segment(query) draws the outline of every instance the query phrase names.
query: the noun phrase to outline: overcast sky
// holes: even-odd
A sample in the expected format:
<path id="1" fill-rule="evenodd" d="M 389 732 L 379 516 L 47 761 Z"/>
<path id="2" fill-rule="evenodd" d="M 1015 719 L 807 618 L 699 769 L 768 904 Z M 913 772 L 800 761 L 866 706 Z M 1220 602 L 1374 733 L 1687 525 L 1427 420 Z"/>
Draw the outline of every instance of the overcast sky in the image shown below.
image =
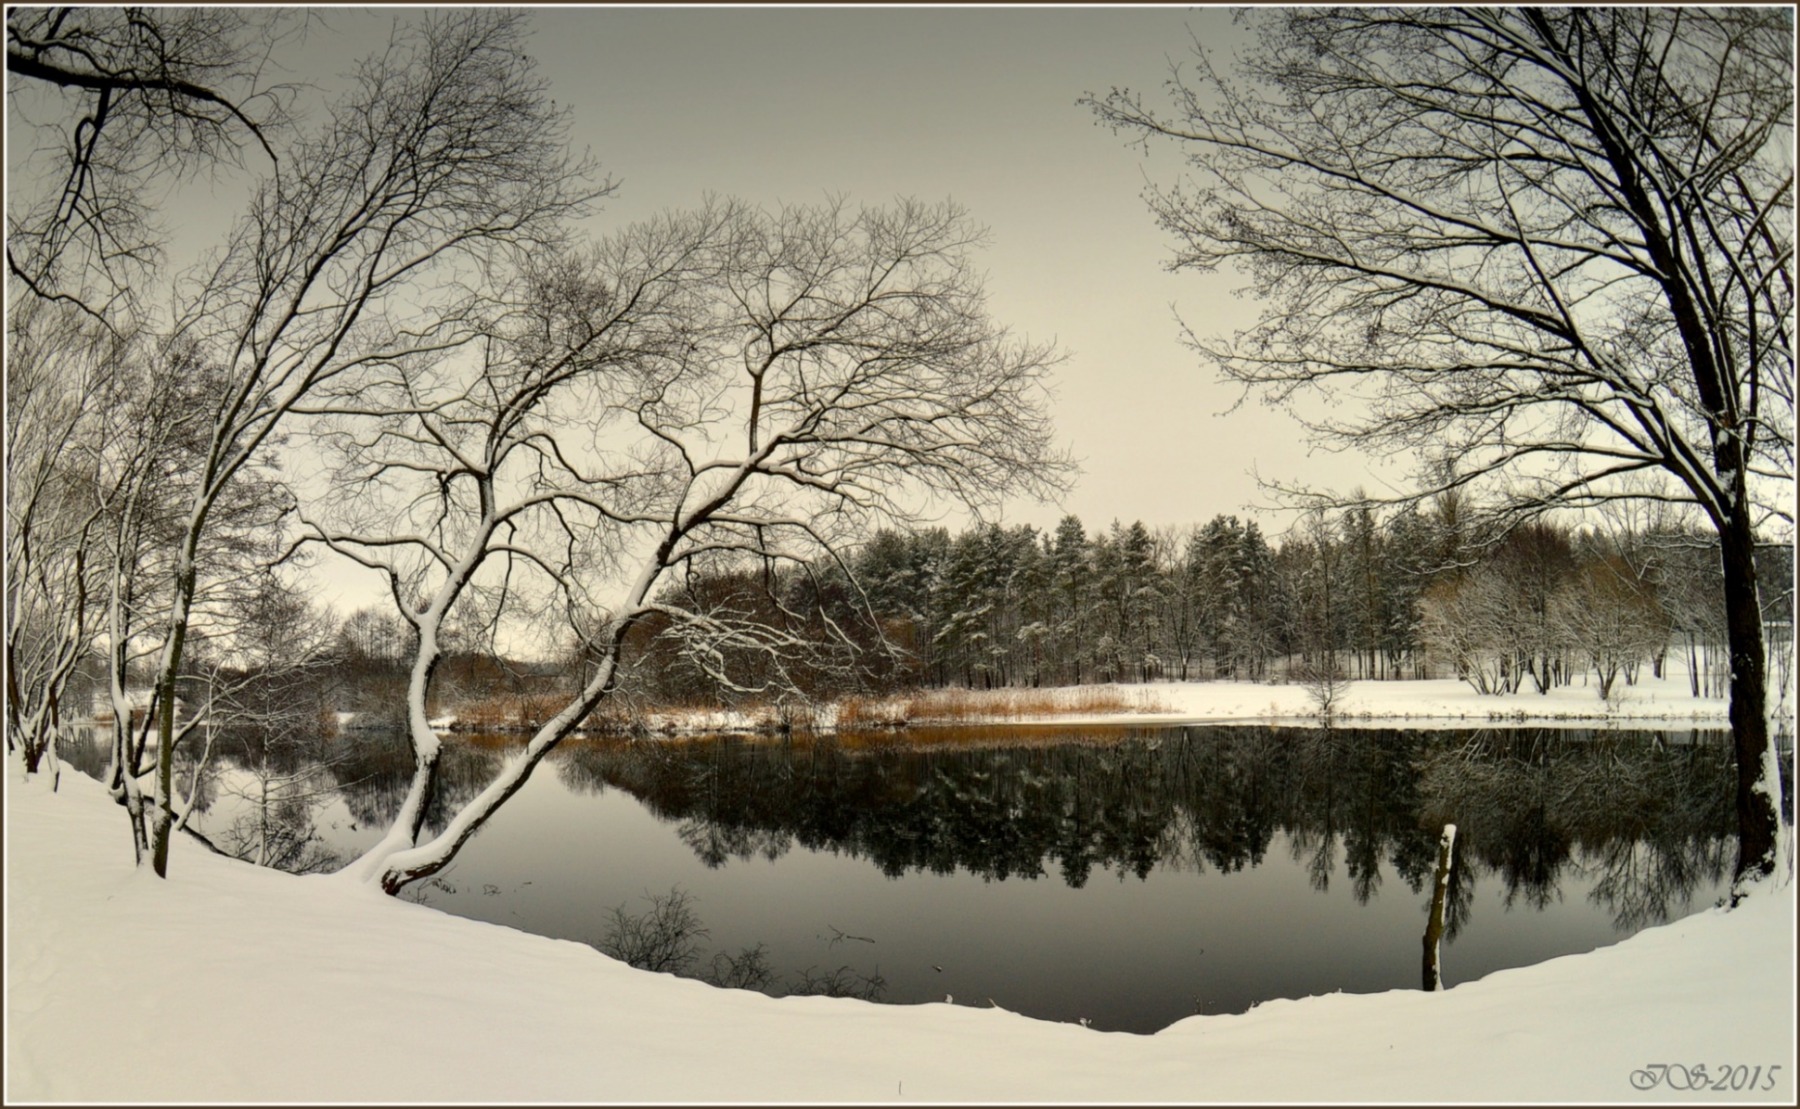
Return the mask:
<path id="1" fill-rule="evenodd" d="M 709 192 L 764 205 L 816 201 L 835 193 L 872 205 L 903 196 L 959 202 L 992 231 L 983 255 L 994 316 L 1019 334 L 1056 339 L 1069 355 L 1057 374 L 1056 421 L 1084 472 L 1061 506 L 1013 503 L 1006 520 L 1050 527 L 1068 510 L 1094 529 L 1118 520 L 1184 526 L 1261 501 L 1252 473 L 1348 486 L 1370 481 L 1361 463 L 1330 456 L 1308 458 L 1293 420 L 1254 402 L 1227 416 L 1236 394 L 1180 344 L 1176 310 L 1200 333 L 1229 332 L 1251 320 L 1255 305 L 1232 295 L 1236 277 L 1166 273 L 1169 246 L 1141 200 L 1147 177 L 1170 182 L 1181 168 L 1173 149 L 1145 155 L 1097 123 L 1077 98 L 1116 86 L 1159 90 L 1171 61 L 1189 56 L 1191 35 L 1228 51 L 1243 31 L 1225 8 L 729 9 L 538 9 L 532 51 L 558 103 L 572 106 L 575 143 L 588 148 L 620 186 L 590 225 L 595 234 L 667 208 L 694 206 Z M 379 40 L 391 15 L 333 14 L 310 33 L 296 78 L 325 80 Z"/>
<path id="2" fill-rule="evenodd" d="M 1145 155 L 1096 122 L 1077 98 L 1118 85 L 1156 91 L 1197 39 L 1228 51 L 1242 34 L 1228 9 L 1129 8 L 541 10 L 534 50 L 556 93 L 575 109 L 575 135 L 622 184 L 596 225 L 696 203 L 709 191 L 764 204 L 814 201 L 831 192 L 874 204 L 900 196 L 957 200 L 992 231 L 983 258 L 995 317 L 1021 334 L 1055 338 L 1070 356 L 1057 375 L 1056 423 L 1085 471 L 1062 506 L 1012 505 L 1007 519 L 1048 527 L 1069 510 L 1093 528 L 1113 519 L 1184 526 L 1261 501 L 1252 475 L 1356 483 L 1364 473 L 1341 458 L 1308 459 L 1292 419 L 1253 403 L 1226 417 L 1236 394 L 1180 344 L 1176 310 L 1200 332 L 1229 332 L 1251 320 L 1254 304 L 1231 295 L 1238 278 L 1166 273 L 1169 246 L 1141 199 L 1146 180 L 1172 181 L 1182 163 L 1173 149 Z"/>
<path id="3" fill-rule="evenodd" d="M 1404 473 L 1341 456 L 1309 455 L 1294 420 L 1253 400 L 1227 415 L 1238 395 L 1181 344 L 1176 312 L 1201 334 L 1228 334 L 1254 319 L 1256 304 L 1235 295 L 1236 275 L 1168 274 L 1169 242 L 1156 228 L 1141 196 L 1148 182 L 1173 182 L 1183 166 L 1175 149 L 1142 152 L 1097 123 L 1077 99 L 1121 85 L 1159 95 L 1172 63 L 1189 58 L 1194 38 L 1228 54 L 1247 32 L 1224 8 L 555 8 L 535 9 L 532 52 L 557 101 L 573 111 L 573 137 L 619 185 L 588 227 L 595 236 L 661 210 L 696 205 L 708 192 L 767 206 L 841 196 L 878 205 L 900 196 L 957 201 L 992 232 L 983 254 L 993 316 L 1021 336 L 1056 339 L 1068 357 L 1057 373 L 1056 425 L 1084 471 L 1061 505 L 1014 502 L 1005 520 L 1051 528 L 1064 512 L 1075 512 L 1094 531 L 1116 519 L 1182 527 L 1267 502 L 1253 474 L 1338 488 L 1403 483 Z M 320 98 L 385 37 L 397 12 L 320 9 L 323 18 L 277 56 L 287 71 L 270 79 L 317 83 Z M 167 201 L 173 261 L 219 239 L 246 177 L 217 184 L 183 183 Z M 1265 527 L 1279 533 L 1288 518 L 1264 516 Z M 30 152 L 13 146 L 12 169 Z"/>

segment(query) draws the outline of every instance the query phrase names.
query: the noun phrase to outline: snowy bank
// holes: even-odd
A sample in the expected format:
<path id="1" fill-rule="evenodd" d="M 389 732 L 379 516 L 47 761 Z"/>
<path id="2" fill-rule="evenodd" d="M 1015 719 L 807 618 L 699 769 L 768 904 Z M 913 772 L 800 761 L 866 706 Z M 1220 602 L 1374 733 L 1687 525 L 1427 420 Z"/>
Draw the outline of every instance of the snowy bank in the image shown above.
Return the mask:
<path id="1" fill-rule="evenodd" d="M 767 704 L 745 708 L 655 708 L 590 722 L 579 733 L 638 730 L 649 735 L 771 735 L 789 729 L 827 733 L 849 729 L 970 724 L 1054 724 L 1058 726 L 1163 727 L 1191 724 L 1319 724 L 1319 708 L 1304 684 L 1220 681 L 1168 682 L 980 690 L 938 688 L 882 697 L 857 697 L 783 709 Z M 1618 681 L 1611 701 L 1583 682 L 1542 693 L 1532 690 L 1489 696 L 1454 678 L 1431 681 L 1353 681 L 1340 691 L 1332 720 L 1338 727 L 1496 727 L 1521 726 L 1640 727 L 1725 727 L 1731 703 L 1721 697 L 1693 697 L 1682 672 L 1665 677 L 1645 677 L 1633 687 Z M 454 717 L 431 722 L 440 729 L 459 727 Z M 1786 701 L 1771 707 L 1771 717 L 1786 717 Z M 465 731 L 507 731 L 471 724 Z"/>
<path id="2" fill-rule="evenodd" d="M 1595 689 L 1580 682 L 1541 694 L 1532 689 L 1505 695 L 1482 695 L 1466 682 L 1453 679 L 1349 682 L 1339 694 L 1333 717 L 1338 724 L 1411 722 L 1486 726 L 1492 724 L 1566 722 L 1629 727 L 1656 723 L 1723 728 L 1728 720 L 1728 700 L 1691 696 L 1684 673 L 1660 679 L 1647 676 L 1632 687 L 1619 682 L 1612 700 L 1602 700 Z M 1305 685 L 1222 681 L 1216 682 L 1163 682 L 1116 687 L 1136 691 L 1155 709 L 1129 716 L 1094 718 L 1137 725 L 1218 722 L 1250 723 L 1317 722 L 1318 708 Z M 1064 716 L 1062 722 L 1089 722 Z"/>
<path id="3" fill-rule="evenodd" d="M 1793 890 L 1753 898 L 1731 913 L 1709 910 L 1592 953 L 1505 972 L 1434 994 L 1412 991 L 1272 1002 L 1243 1015 L 1191 1017 L 1154 1036 L 1096 1032 L 966 1005 L 889 1006 L 815 997 L 775 999 L 631 969 L 584 946 L 443 914 L 331 878 L 297 878 L 220 858 L 178 839 L 167 883 L 133 871 L 122 818 L 95 782 L 67 771 L 58 795 L 7 761 L 7 1100 L 260 1101 L 1259 1101 L 1794 1100 Z M 1763 1069 L 1756 1093 L 1636 1092 L 1632 1073 L 1663 1063 Z"/>
<path id="4" fill-rule="evenodd" d="M 987 690 L 933 689 L 914 694 L 822 704 L 803 716 L 800 727 L 820 731 L 868 727 L 1005 723 L 1150 727 L 1195 724 L 1317 724 L 1319 709 L 1305 685 L 1231 681 L 1161 681 L 1139 684 L 1115 684 Z M 1691 696 L 1684 673 L 1661 678 L 1646 676 L 1633 687 L 1619 681 L 1610 700 L 1601 700 L 1596 689 L 1581 682 L 1540 694 L 1532 690 L 1502 695 L 1483 695 L 1460 680 L 1352 681 L 1340 692 L 1333 719 L 1337 726 L 1467 726 L 1726 727 L 1729 702 L 1724 698 Z M 767 733 L 778 730 L 779 718 L 772 708 L 752 709 L 658 709 L 643 714 L 642 725 L 651 734 Z"/>

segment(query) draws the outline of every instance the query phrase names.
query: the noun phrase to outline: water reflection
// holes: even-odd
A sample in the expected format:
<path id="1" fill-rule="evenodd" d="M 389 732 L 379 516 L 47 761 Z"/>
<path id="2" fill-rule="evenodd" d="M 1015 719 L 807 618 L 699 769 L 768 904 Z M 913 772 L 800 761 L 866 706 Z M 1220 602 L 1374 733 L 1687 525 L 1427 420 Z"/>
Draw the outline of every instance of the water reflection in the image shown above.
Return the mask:
<path id="1" fill-rule="evenodd" d="M 1154 868 L 1231 873 L 1260 865 L 1278 832 L 1315 891 L 1328 892 L 1341 875 L 1359 905 L 1378 896 L 1385 866 L 1415 895 L 1429 889 L 1442 826 L 1459 826 L 1445 910 L 1445 939 L 1454 940 L 1466 924 L 1477 881 L 1499 881 L 1505 906 L 1542 909 L 1560 900 L 1563 877 L 1579 873 L 1620 932 L 1664 921 L 1700 886 L 1720 882 L 1732 863 L 1731 755 L 1721 733 L 1521 729 L 1456 732 L 1364 729 L 1190 727 L 1087 732 L 955 729 L 775 741 L 728 737 L 675 741 L 588 740 L 567 742 L 550 759 L 559 780 L 574 793 L 623 789 L 675 829 L 679 839 L 709 868 L 754 858 L 775 861 L 796 847 L 866 859 L 887 876 L 965 871 L 991 881 L 1055 877 L 1076 889 L 1098 869 L 1145 878 Z M 254 803 L 213 832 L 232 853 L 313 870 L 329 858 L 310 823 L 321 796 L 341 796 L 354 822 L 378 830 L 394 819 L 412 773 L 413 755 L 402 733 L 362 733 L 353 738 L 272 745 L 250 734 L 218 737 L 195 807 L 205 814 L 225 795 Z M 492 780 L 517 739 L 461 736 L 446 745 L 427 825 L 435 829 Z M 97 775 L 105 758 L 97 743 L 72 745 L 64 759 Z"/>
<path id="2" fill-rule="evenodd" d="M 1559 897 L 1559 880 L 1573 866 L 1596 877 L 1590 896 L 1613 915 L 1615 927 L 1626 932 L 1669 919 L 1670 906 L 1682 904 L 1700 882 L 1717 883 L 1727 874 L 1734 854 L 1730 753 L 1721 736 L 1673 740 L 1658 732 L 1578 741 L 1543 732 L 1478 734 L 1461 745 L 1441 744 L 1426 750 L 1419 760 L 1419 783 L 1427 821 L 1458 824 L 1460 848 L 1465 838 L 1485 872 L 1500 877 L 1506 901 L 1540 909 Z"/>
<path id="3" fill-rule="evenodd" d="M 386 830 L 400 810 L 414 770 L 414 756 L 408 737 L 402 732 L 362 732 L 353 737 L 326 741 L 321 749 L 329 753 L 333 770 L 352 815 L 361 824 Z M 497 774 L 509 749 L 519 746 L 518 738 L 459 737 L 442 748 L 435 791 L 426 808 L 426 826 L 440 830 L 461 806 L 487 786 Z"/>
<path id="4" fill-rule="evenodd" d="M 1454 940 L 1467 921 L 1477 881 L 1500 881 L 1506 905 L 1541 909 L 1558 900 L 1564 875 L 1593 877 L 1592 895 L 1624 932 L 1663 920 L 1701 884 L 1720 881 L 1730 864 L 1730 751 L 1715 738 L 1640 732 L 1518 731 L 1443 733 L 1265 728 L 1184 728 L 1075 741 L 990 743 L 971 747 L 872 737 L 778 743 L 725 738 L 673 743 L 593 742 L 571 747 L 553 762 L 562 781 L 575 791 L 626 790 L 666 822 L 709 868 L 758 857 L 774 860 L 795 846 L 863 857 L 889 876 L 964 870 L 992 881 L 1056 875 L 1071 887 L 1081 888 L 1096 868 L 1144 877 L 1157 866 L 1230 873 L 1260 864 L 1279 831 L 1316 891 L 1331 889 L 1339 859 L 1356 902 L 1366 904 L 1379 893 L 1385 866 L 1415 895 L 1427 890 L 1436 868 L 1438 836 L 1448 822 L 1459 827 L 1445 909 L 1445 937 Z"/>
<path id="5" fill-rule="evenodd" d="M 569 741 L 448 872 L 406 895 L 464 915 L 627 952 L 631 929 L 675 883 L 692 895 L 690 972 L 717 983 L 782 992 L 865 993 L 893 1001 L 993 1002 L 1034 1016 L 1146 1033 L 1194 1012 L 1239 1012 L 1267 998 L 1418 987 L 1444 825 L 1458 826 L 1442 899 L 1442 981 L 1447 984 L 1591 947 L 1712 900 L 1728 878 L 1732 855 L 1730 750 L 1721 734 L 1504 730 L 1446 732 L 1199 727 L 1132 731 L 917 730 L 814 740 Z M 400 808 L 413 760 L 403 735 L 361 734 L 316 742 L 310 753 L 251 751 L 220 737 L 219 786 L 201 791 L 209 834 L 229 825 L 241 801 L 224 784 L 306 771 L 320 806 L 269 805 L 297 841 L 322 838 L 345 859 L 373 842 Z M 521 741 L 458 736 L 445 746 L 431 828 L 486 785 Z"/>
<path id="6" fill-rule="evenodd" d="M 883 1000 L 886 983 L 878 971 L 865 976 L 846 963 L 825 971 L 812 965 L 784 979 L 770 963 L 766 945 L 759 943 L 735 952 L 717 951 L 710 961 L 703 961 L 704 941 L 711 933 L 702 923 L 691 895 L 677 885 L 662 894 L 646 892 L 643 898 L 649 908 L 633 913 L 624 904 L 612 908 L 597 947 L 608 955 L 639 969 L 701 979 L 721 988 L 751 989 L 777 996 L 813 996 L 848 997 L 874 1002 Z M 841 932 L 838 937 L 873 943 L 868 937 L 846 937 Z"/>

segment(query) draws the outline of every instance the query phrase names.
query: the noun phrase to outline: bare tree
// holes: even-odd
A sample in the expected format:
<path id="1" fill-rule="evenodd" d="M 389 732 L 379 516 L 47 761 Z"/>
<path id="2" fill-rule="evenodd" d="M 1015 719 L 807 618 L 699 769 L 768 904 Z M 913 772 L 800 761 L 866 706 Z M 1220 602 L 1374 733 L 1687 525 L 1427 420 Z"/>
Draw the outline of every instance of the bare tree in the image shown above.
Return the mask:
<path id="1" fill-rule="evenodd" d="M 134 288 L 155 273 L 162 237 L 151 210 L 150 190 L 237 161 L 246 149 L 274 161 L 273 139 L 287 122 L 292 90 L 264 82 L 262 73 L 271 53 L 310 18 L 273 9 L 64 6 L 7 8 L 6 39 L 10 138 L 22 143 L 35 133 L 32 182 L 9 196 L 6 251 L 9 274 L 33 294 L 78 305 L 98 318 L 112 320 L 134 300 Z"/>
<path id="2" fill-rule="evenodd" d="M 6 443 L 7 471 L 5 641 L 7 750 L 22 749 L 28 771 L 36 772 L 44 755 L 52 756 L 70 679 L 95 645 L 94 597 L 105 587 L 104 560 L 100 553 L 111 501 L 100 479 L 99 446 L 105 437 L 107 414 L 91 402 L 117 374 L 125 343 L 70 307 L 46 302 L 25 302 L 7 316 Z"/>
<path id="3" fill-rule="evenodd" d="M 1758 527 L 1792 528 L 1793 429 L 1792 128 L 1793 14 L 1779 8 L 1295 9 L 1249 15 L 1262 39 L 1241 61 L 1242 83 L 1226 79 L 1206 58 L 1171 81 L 1176 113 L 1165 117 L 1125 90 L 1089 101 L 1104 121 L 1143 138 L 1169 138 L 1189 148 L 1199 187 L 1155 191 L 1152 206 L 1178 243 L 1175 269 L 1241 265 L 1268 306 L 1259 324 L 1234 342 L 1192 341 L 1228 377 L 1279 402 L 1326 390 L 1360 400 L 1310 424 L 1327 439 L 1390 452 L 1417 449 L 1459 460 L 1449 481 L 1426 482 L 1424 496 L 1448 484 L 1489 486 L 1516 518 L 1628 496 L 1660 496 L 1693 504 L 1719 535 L 1731 657 L 1731 718 L 1738 768 L 1739 883 L 1773 871 L 1778 827 L 1777 753 L 1769 741 L 1754 552 Z M 1654 493 L 1627 484 L 1636 475 L 1661 475 Z"/>
<path id="4" fill-rule="evenodd" d="M 1595 673 L 1600 698 L 1611 699 L 1616 680 L 1622 675 L 1633 685 L 1638 665 L 1667 642 L 1668 626 L 1654 595 L 1641 584 L 1622 558 L 1590 557 L 1551 598 L 1552 616 L 1567 644 L 1585 654 Z"/>
<path id="5" fill-rule="evenodd" d="M 1342 665 L 1331 652 L 1300 660 L 1293 673 L 1294 678 L 1299 682 L 1314 705 L 1322 722 L 1328 727 L 1333 723 L 1353 683 Z"/>
<path id="6" fill-rule="evenodd" d="M 957 207 L 909 203 L 857 211 L 842 203 L 762 212 L 727 203 L 629 228 L 587 253 L 539 260 L 523 282 L 528 311 L 489 338 L 481 360 L 383 366 L 386 377 L 357 385 L 358 404 L 338 405 L 337 443 L 363 493 L 394 492 L 360 527 L 317 520 L 317 539 L 385 571 L 419 641 L 408 705 L 418 770 L 393 830 L 351 870 L 393 892 L 442 869 L 552 748 L 614 691 L 632 629 L 653 623 L 716 683 L 783 693 L 795 683 L 786 660 L 811 649 L 820 631 L 763 606 L 699 605 L 674 586 L 713 566 L 787 565 L 804 574 L 883 522 L 912 520 L 930 494 L 979 507 L 1013 491 L 1048 492 L 1068 467 L 1052 448 L 1041 386 L 1054 351 L 1012 339 L 989 318 L 969 255 L 981 235 Z M 488 788 L 460 809 L 433 840 L 416 845 L 433 791 L 439 745 L 424 712 L 443 621 L 455 607 L 474 605 L 492 627 L 508 613 L 560 615 L 583 645 L 583 683 Z M 760 660 L 748 680 L 732 660 Z"/>
<path id="7" fill-rule="evenodd" d="M 240 767 L 237 772 L 225 772 L 214 788 L 215 792 L 235 798 L 245 806 L 228 825 L 210 837 L 221 853 L 258 865 L 300 874 L 322 873 L 332 870 L 342 862 L 321 837 L 312 817 L 316 806 L 338 795 L 340 787 L 329 780 L 320 766 L 311 764 L 285 770 L 264 751 L 244 751 L 238 757 Z"/>
<path id="8" fill-rule="evenodd" d="M 91 398 L 101 410 L 115 414 L 119 421 L 100 450 L 97 488 L 105 491 L 110 503 L 106 532 L 95 553 L 104 559 L 104 588 L 99 597 L 101 635 L 106 645 L 108 696 L 112 718 L 112 746 L 106 781 L 115 799 L 125 808 L 137 859 L 141 863 L 150 856 L 151 833 L 144 793 L 145 753 L 158 711 L 156 688 L 145 706 L 141 729 L 134 719 L 131 679 L 157 650 L 153 633 L 170 617 L 170 547 L 179 529 L 178 516 L 193 465 L 197 422 L 194 386 L 205 382 L 192 358 L 193 348 L 176 345 L 158 348 L 148 335 L 133 353 L 133 366 L 110 382 L 111 388 Z M 171 764 L 176 746 L 193 731 L 197 717 L 192 715 L 172 729 L 168 751 Z M 196 559 L 192 596 L 203 605 L 210 584 Z M 171 721 L 175 721 L 174 692 L 170 685 Z M 195 614 L 188 623 L 204 623 Z"/>
<path id="9" fill-rule="evenodd" d="M 1454 674 L 1481 694 L 1503 695 L 1516 692 L 1526 676 L 1516 641 L 1515 606 L 1503 578 L 1492 565 L 1483 564 L 1472 569 L 1439 578 L 1426 589 L 1420 602 L 1420 633 L 1432 653 L 1450 661 Z"/>
<path id="10" fill-rule="evenodd" d="M 666 477 L 659 468 L 607 447 L 603 436 L 634 416 L 633 401 L 662 391 L 656 369 L 683 365 L 698 338 L 689 328 L 690 285 L 717 260 L 707 258 L 725 223 L 720 213 L 645 224 L 582 256 L 539 256 L 519 279 L 525 306 L 513 320 L 498 322 L 476 358 L 423 358 L 383 362 L 318 397 L 319 433 L 341 462 L 336 481 L 360 495 L 335 501 L 328 515 L 312 522 L 312 537 L 352 559 L 385 572 L 396 609 L 412 628 L 406 723 L 416 760 L 415 776 L 381 853 L 415 844 L 435 792 L 440 745 L 426 707 L 452 618 L 470 610 L 490 629 L 504 611 L 526 604 L 560 603 L 586 640 L 599 607 L 586 593 L 617 555 L 608 525 L 637 520 Z"/>
<path id="11" fill-rule="evenodd" d="M 157 670 L 158 752 L 151 862 L 158 874 L 166 874 L 175 697 L 203 546 L 224 495 L 275 442 L 284 421 L 312 390 L 351 368 L 453 349 L 471 334 L 474 295 L 465 290 L 484 281 L 481 268 L 495 252 L 544 244 L 594 195 L 585 167 L 567 154 L 564 121 L 522 50 L 524 17 L 501 11 L 466 9 L 431 13 L 399 23 L 387 49 L 363 64 L 351 89 L 315 132 L 283 151 L 278 169 L 259 189 L 229 239 L 188 295 L 171 331 L 194 346 L 218 387 L 201 413 L 205 429 L 178 536 L 171 547 L 170 597 Z"/>
<path id="12" fill-rule="evenodd" d="M 83 707 L 65 703 L 75 670 L 104 650 L 116 755 L 109 779 L 141 832 L 133 769 L 140 765 L 142 735 L 132 738 L 135 701 L 128 688 L 132 665 L 142 659 L 144 630 L 166 614 L 166 594 L 152 584 L 166 567 L 161 555 L 174 531 L 171 514 L 193 460 L 191 412 L 208 385 L 204 374 L 174 346 L 162 346 L 144 329 L 105 325 L 66 303 L 25 297 L 9 318 L 7 440 L 9 491 L 7 571 L 8 745 L 22 747 L 30 772 L 48 755 L 54 767 L 56 736 Z M 197 570 L 197 596 L 206 601 L 243 547 L 241 536 L 271 522 L 256 482 L 243 482 L 218 513 L 227 526 L 208 546 Z"/>
<path id="13" fill-rule="evenodd" d="M 233 766 L 216 774 L 215 793 L 233 796 L 247 807 L 213 838 L 221 851 L 257 864 L 304 874 L 333 869 L 342 862 L 323 842 L 312 819 L 317 802 L 343 789 L 327 772 L 341 757 L 320 748 L 330 646 L 335 636 L 334 622 L 270 573 L 262 573 L 235 606 L 236 626 L 225 628 L 209 658 L 206 712 L 209 738 L 226 732 L 235 747 Z"/>
<path id="14" fill-rule="evenodd" d="M 603 937 L 596 946 L 606 954 L 639 969 L 688 977 L 698 963 L 701 952 L 700 941 L 711 936 L 693 909 L 693 896 L 678 886 L 672 886 L 667 894 L 643 894 L 652 907 L 643 914 L 630 914 L 622 903 L 610 910 Z"/>

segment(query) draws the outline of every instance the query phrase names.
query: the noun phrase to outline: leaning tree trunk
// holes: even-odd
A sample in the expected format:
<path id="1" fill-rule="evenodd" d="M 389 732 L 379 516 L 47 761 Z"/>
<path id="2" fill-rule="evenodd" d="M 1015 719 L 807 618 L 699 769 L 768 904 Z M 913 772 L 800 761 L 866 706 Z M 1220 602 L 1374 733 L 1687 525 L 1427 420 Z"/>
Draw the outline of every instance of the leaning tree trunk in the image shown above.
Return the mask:
<path id="1" fill-rule="evenodd" d="M 408 734 L 415 761 L 414 773 L 399 810 L 384 837 L 344 869 L 366 878 L 379 874 L 389 856 L 416 846 L 437 793 L 442 742 L 429 722 L 426 709 L 432 678 L 442 657 L 437 632 L 444 612 L 461 587 L 455 589 L 420 617 L 418 647 L 408 684 L 407 703 Z"/>
<path id="2" fill-rule="evenodd" d="M 428 626 L 419 629 L 420 646 L 409 681 L 408 694 L 408 731 L 415 758 L 415 773 L 394 825 L 396 831 L 404 831 L 406 846 L 416 845 L 436 795 L 438 766 L 443 746 L 427 717 L 427 701 L 433 676 L 442 656 L 438 641 L 435 614 L 427 614 Z"/>
<path id="3" fill-rule="evenodd" d="M 587 685 L 569 704 L 539 727 L 520 757 L 509 764 L 489 786 L 461 807 L 432 841 L 402 851 L 381 845 L 345 869 L 363 880 L 377 882 L 387 894 L 396 895 L 410 883 L 431 877 L 447 866 L 501 805 L 523 787 L 538 764 L 614 689 L 619 656 L 625 637 L 638 617 L 632 616 L 621 622 L 611 637 L 609 650 Z"/>
<path id="4" fill-rule="evenodd" d="M 151 864 L 157 877 L 167 878 L 169 850 L 174 821 L 172 803 L 176 700 L 176 689 L 188 626 L 188 612 L 196 587 L 197 573 L 194 561 L 194 544 L 190 542 L 183 548 L 176 578 L 172 613 L 169 622 L 169 637 L 161 657 L 160 671 L 156 680 L 158 753 L 151 819 Z"/>
<path id="5" fill-rule="evenodd" d="M 1729 661 L 1729 715 L 1736 767 L 1735 809 L 1737 814 L 1739 847 L 1733 886 L 1737 894 L 1745 883 L 1770 874 L 1775 869 L 1781 784 L 1777 759 L 1771 757 L 1766 709 L 1764 644 L 1754 558 L 1754 541 L 1746 508 L 1740 499 L 1720 535 Z"/>

